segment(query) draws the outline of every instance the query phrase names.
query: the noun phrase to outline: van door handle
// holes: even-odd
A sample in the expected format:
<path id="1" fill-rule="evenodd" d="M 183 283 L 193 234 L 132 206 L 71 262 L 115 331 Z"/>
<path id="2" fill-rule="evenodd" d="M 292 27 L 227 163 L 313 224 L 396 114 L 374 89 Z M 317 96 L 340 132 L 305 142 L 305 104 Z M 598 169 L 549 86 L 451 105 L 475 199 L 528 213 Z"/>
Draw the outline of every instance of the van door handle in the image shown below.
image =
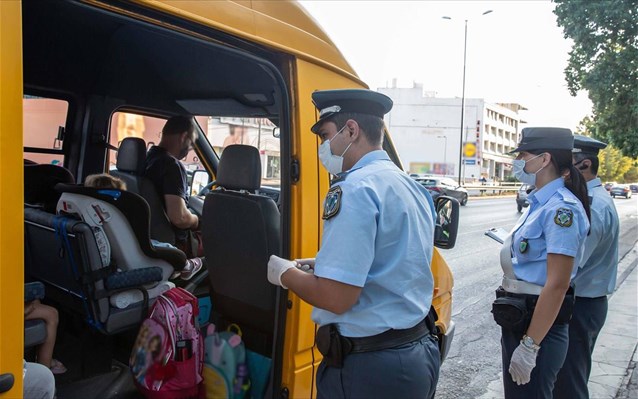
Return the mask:
<path id="1" fill-rule="evenodd" d="M 12 373 L 3 373 L 5 374 L 0 374 L 0 393 L 3 393 L 8 391 L 13 387 L 14 383 L 14 377 Z"/>

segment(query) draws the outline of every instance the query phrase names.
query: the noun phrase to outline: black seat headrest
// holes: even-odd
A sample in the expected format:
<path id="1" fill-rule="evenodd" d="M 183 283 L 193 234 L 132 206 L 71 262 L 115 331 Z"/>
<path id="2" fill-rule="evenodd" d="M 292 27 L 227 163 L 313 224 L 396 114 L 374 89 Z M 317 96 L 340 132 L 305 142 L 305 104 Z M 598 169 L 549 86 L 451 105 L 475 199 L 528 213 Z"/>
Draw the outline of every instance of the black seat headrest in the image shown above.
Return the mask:
<path id="1" fill-rule="evenodd" d="M 71 184 L 76 182 L 70 171 L 63 167 L 51 164 L 30 164 L 24 163 L 24 202 L 28 204 L 33 204 L 42 205 L 47 212 L 54 213 L 60 195 L 54 188 L 58 183 Z"/>
<path id="2" fill-rule="evenodd" d="M 143 139 L 135 137 L 128 137 L 123 139 L 118 149 L 117 154 L 116 166 L 119 171 L 137 174 L 142 174 L 144 171 L 146 155 L 146 144 Z"/>
<path id="3" fill-rule="evenodd" d="M 246 190 L 253 191 L 259 189 L 261 184 L 261 161 L 259 152 L 256 147 L 245 145 L 230 145 L 223 150 L 218 167 L 217 172 L 216 181 L 217 185 L 230 190 Z"/>

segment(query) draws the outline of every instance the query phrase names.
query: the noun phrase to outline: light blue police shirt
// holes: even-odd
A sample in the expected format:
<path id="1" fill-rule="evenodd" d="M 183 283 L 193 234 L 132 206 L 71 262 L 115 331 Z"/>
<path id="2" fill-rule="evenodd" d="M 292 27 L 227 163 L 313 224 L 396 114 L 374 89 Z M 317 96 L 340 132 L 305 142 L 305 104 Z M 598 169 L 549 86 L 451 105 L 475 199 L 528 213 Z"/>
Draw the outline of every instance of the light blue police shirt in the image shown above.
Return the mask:
<path id="1" fill-rule="evenodd" d="M 315 259 L 315 275 L 362 288 L 359 299 L 351 309 L 340 315 L 318 308 L 313 309 L 312 318 L 319 325 L 336 323 L 341 334 L 350 337 L 361 337 L 375 335 L 390 329 L 403 329 L 413 327 L 426 316 L 430 308 L 433 291 L 433 279 L 430 268 L 433 249 L 434 211 L 431 198 L 427 190 L 394 165 L 385 151 L 377 150 L 364 155 L 344 177 L 336 182 L 342 190 L 339 213 L 325 220 L 321 248 Z"/>
<path id="2" fill-rule="evenodd" d="M 596 178 L 587 183 L 589 195 L 592 199 L 591 206 L 591 233 L 586 237 L 584 251 L 579 263 L 579 268 L 574 279 L 576 296 L 594 298 L 610 294 L 615 290 L 617 272 L 618 258 L 619 221 L 614 203 L 610 195 L 603 187 L 600 179 Z"/>
<path id="3" fill-rule="evenodd" d="M 516 224 L 512 238 L 512 257 L 513 269 L 517 279 L 544 286 L 547 278 L 547 253 L 567 255 L 575 258 L 571 276 L 572 280 L 576 274 L 579 257 L 583 250 L 583 244 L 589 228 L 589 222 L 582 204 L 565 186 L 562 178 L 558 178 L 528 195 L 529 206 L 527 211 Z"/>

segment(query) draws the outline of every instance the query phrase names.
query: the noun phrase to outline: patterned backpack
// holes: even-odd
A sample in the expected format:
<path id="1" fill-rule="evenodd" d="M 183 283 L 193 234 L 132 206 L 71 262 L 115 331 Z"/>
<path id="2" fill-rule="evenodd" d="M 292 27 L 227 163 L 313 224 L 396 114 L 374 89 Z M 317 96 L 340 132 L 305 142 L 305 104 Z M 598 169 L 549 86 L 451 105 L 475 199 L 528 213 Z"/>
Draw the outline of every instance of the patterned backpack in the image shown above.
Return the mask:
<path id="1" fill-rule="evenodd" d="M 129 360 L 129 365 L 137 388 L 146 398 L 160 399 L 189 398 L 198 396 L 200 383 L 202 382 L 202 371 L 204 355 L 203 346 L 203 339 L 197 325 L 198 306 L 196 297 L 181 288 L 172 288 L 157 298 L 150 311 L 149 315 L 141 326 Z"/>

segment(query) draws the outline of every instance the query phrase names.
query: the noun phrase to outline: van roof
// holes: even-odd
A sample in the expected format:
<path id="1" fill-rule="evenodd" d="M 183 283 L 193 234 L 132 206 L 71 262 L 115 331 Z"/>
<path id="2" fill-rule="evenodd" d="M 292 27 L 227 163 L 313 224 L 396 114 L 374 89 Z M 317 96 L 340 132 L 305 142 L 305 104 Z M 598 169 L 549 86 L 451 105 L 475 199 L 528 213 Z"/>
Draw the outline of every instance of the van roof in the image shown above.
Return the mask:
<path id="1" fill-rule="evenodd" d="M 349 75 L 359 80 L 357 74 L 318 23 L 298 2 L 289 0 L 269 1 L 238 1 L 216 2 L 213 8 L 209 2 L 167 0 L 155 1 L 144 0 L 147 6 L 156 9 L 179 14 L 183 17 L 198 23 L 210 26 L 247 39 L 294 54 L 300 57 L 323 65 Z M 251 18 L 245 17 L 252 14 Z"/>

